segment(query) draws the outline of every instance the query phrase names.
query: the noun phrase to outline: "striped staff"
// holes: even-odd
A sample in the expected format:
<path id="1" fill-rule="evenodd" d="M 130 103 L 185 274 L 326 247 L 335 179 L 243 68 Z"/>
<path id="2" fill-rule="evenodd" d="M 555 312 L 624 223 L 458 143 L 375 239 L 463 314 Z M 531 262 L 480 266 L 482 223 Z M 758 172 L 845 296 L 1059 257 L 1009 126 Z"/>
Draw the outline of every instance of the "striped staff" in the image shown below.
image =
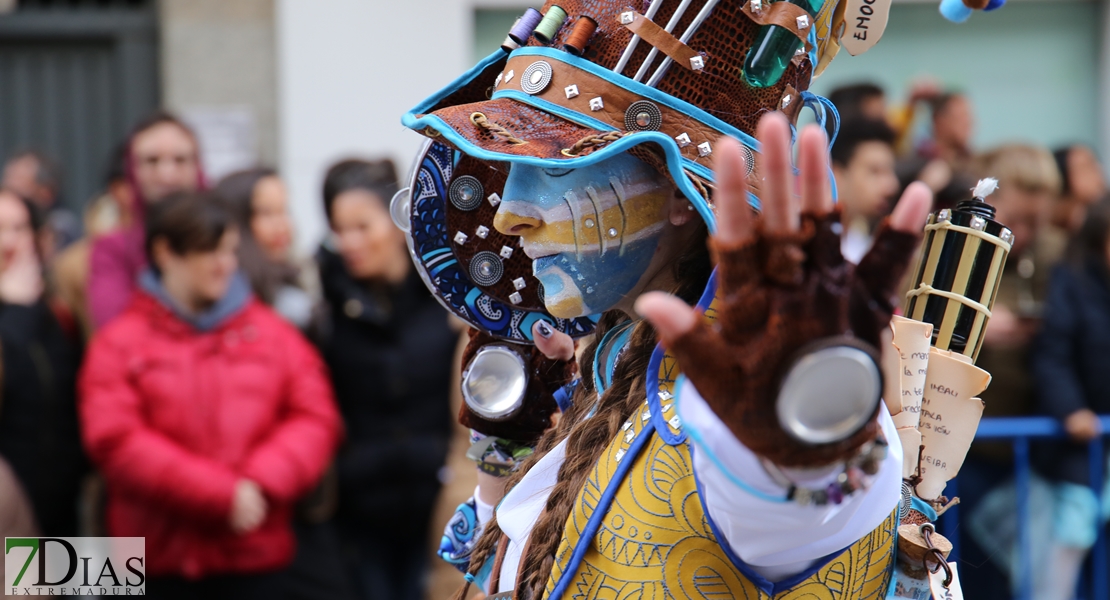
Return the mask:
<path id="1" fill-rule="evenodd" d="M 975 360 L 979 353 L 1006 259 L 1013 241 L 1013 231 L 994 220 L 996 209 L 985 202 L 985 198 L 997 189 L 997 179 L 988 178 L 980 181 L 973 191 L 973 198 L 959 203 L 954 210 L 944 209 L 931 215 L 926 226 L 920 261 L 913 287 L 907 294 L 906 317 L 934 324 L 932 344 L 939 349 L 961 353 Z"/>

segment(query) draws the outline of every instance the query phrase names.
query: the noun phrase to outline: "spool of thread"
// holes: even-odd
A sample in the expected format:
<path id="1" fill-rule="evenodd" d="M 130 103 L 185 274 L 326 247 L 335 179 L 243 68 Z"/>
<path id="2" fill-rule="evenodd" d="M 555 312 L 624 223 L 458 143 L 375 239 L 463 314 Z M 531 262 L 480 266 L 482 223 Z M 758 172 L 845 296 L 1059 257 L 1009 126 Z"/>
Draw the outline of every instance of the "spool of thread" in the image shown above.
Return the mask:
<path id="1" fill-rule="evenodd" d="M 505 35 L 505 41 L 501 42 L 501 49 L 507 52 L 511 52 L 522 46 L 515 41 L 511 35 Z M 517 24 L 521 24 L 521 20 L 517 19 L 513 24 L 513 29 L 516 29 Z"/>
<path id="2" fill-rule="evenodd" d="M 556 5 L 552 5 L 548 10 L 539 24 L 535 28 L 533 34 L 537 40 L 544 44 L 550 44 L 562 26 L 567 17 L 566 10 Z"/>
<path id="3" fill-rule="evenodd" d="M 595 20 L 587 16 L 580 16 L 574 24 L 570 34 L 565 40 L 564 45 L 567 51 L 577 56 L 581 56 L 585 51 L 593 36 L 596 31 L 598 25 Z"/>
<path id="4" fill-rule="evenodd" d="M 514 24 L 507 36 L 519 46 L 525 45 L 543 18 L 542 14 L 534 8 L 528 8 L 525 12 Z"/>

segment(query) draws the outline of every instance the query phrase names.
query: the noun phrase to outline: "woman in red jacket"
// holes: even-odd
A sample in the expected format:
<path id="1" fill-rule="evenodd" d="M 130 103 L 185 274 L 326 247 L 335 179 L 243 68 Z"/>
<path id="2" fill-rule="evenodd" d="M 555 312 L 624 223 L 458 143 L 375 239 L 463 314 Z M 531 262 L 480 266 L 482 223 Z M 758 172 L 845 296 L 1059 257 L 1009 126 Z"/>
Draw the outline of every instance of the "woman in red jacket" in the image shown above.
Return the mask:
<path id="1" fill-rule="evenodd" d="M 89 455 L 103 473 L 108 487 L 107 524 L 109 535 L 146 537 L 148 591 L 157 597 L 247 598 L 280 593 L 279 572 L 291 562 L 295 546 L 290 524 L 292 504 L 317 482 L 336 449 L 341 427 L 328 377 L 318 355 L 296 330 L 251 295 L 248 283 L 237 271 L 236 251 L 239 235 L 228 213 L 207 195 L 181 194 L 151 206 L 147 218 L 145 248 L 151 267 L 140 276 L 139 292 L 127 310 L 93 339 L 80 379 L 82 433 Z"/>

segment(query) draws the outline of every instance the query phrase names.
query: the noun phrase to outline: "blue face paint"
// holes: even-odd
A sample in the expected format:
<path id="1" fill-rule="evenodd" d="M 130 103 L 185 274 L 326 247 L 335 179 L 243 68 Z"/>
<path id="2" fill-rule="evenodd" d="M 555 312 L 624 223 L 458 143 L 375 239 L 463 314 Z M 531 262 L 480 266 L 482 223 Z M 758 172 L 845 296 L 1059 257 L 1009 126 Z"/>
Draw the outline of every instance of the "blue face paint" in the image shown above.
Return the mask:
<path id="1" fill-rule="evenodd" d="M 651 263 L 666 221 L 667 204 L 672 190 L 669 180 L 645 163 L 626 153 L 585 168 L 573 170 L 553 170 L 517 164 L 512 166 L 494 224 L 500 232 L 521 237 L 523 250 L 533 261 L 534 273 L 544 286 L 544 300 L 549 312 L 558 317 L 569 318 L 599 313 L 615 306 L 635 287 Z"/>

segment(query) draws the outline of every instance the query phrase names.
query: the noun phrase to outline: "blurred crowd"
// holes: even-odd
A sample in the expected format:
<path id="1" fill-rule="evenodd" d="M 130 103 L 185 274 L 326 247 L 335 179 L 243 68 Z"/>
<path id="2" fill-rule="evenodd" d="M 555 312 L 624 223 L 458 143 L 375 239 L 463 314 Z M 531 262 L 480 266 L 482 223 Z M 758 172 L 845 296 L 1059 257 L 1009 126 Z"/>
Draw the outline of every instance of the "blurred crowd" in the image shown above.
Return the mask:
<path id="1" fill-rule="evenodd" d="M 1070 440 L 1035 446 L 1029 523 L 1018 524 L 1013 455 L 1009 443 L 975 443 L 961 472 L 959 493 L 965 526 L 960 572 L 966 596 L 980 599 L 1011 598 L 1020 576 L 1017 531 L 1028 527 L 1034 549 L 1031 597 L 1046 600 L 1071 600 L 1087 554 L 1110 514 L 1110 502 L 1100 506 L 1090 486 L 1087 442 L 1102 434 L 1097 414 L 1110 414 L 1110 394 L 1099 378 L 1110 365 L 1110 204 L 1105 173 L 1093 148 L 1080 144 L 1051 149 L 1028 143 L 1009 143 L 990 148 L 974 148 L 975 109 L 968 96 L 924 80 L 905 90 L 902 104 L 890 101 L 884 88 L 866 82 L 842 87 L 829 94 L 842 119 L 831 153 L 845 233 L 842 251 L 855 261 L 869 248 L 872 232 L 907 184 L 920 179 L 934 191 L 936 211 L 970 198 L 970 190 L 981 177 L 997 177 L 1000 188 L 987 199 L 997 210 L 996 219 L 1015 232 L 1012 249 L 1002 277 L 977 365 L 993 374 L 992 384 L 983 395 L 986 417 L 1048 415 L 1060 420 Z"/>
<path id="2" fill-rule="evenodd" d="M 331 229 L 312 257 L 295 256 L 288 195 L 280 174 L 262 166 L 209 182 L 200 163 L 198 141 L 184 122 L 160 112 L 137 124 L 106 163 L 102 192 L 77 214 L 58 197 L 65 166 L 32 149 L 6 158 L 0 188 L 0 534 L 145 536 L 150 591 L 166 597 L 422 599 L 429 581 L 431 545 L 445 519 L 431 516 L 451 469 L 445 467 L 453 433 L 451 399 L 460 329 L 428 293 L 408 257 L 405 237 L 391 222 L 388 203 L 399 187 L 391 161 L 343 160 L 327 170 L 319 199 Z M 844 230 L 843 252 L 854 261 L 867 252 L 873 232 L 907 184 L 920 179 L 935 192 L 935 209 L 955 206 L 980 177 L 997 177 L 1001 187 L 989 200 L 1015 236 L 979 362 L 995 379 L 984 396 L 987 416 L 1047 414 L 1060 420 L 1071 440 L 1038 448 L 1034 495 L 1037 598 L 1068 600 L 1088 551 L 1110 512 L 1089 488 L 1086 442 L 1102 433 L 1096 415 L 1110 413 L 1110 395 L 1098 378 L 1110 356 L 1110 204 L 1103 170 L 1093 149 L 1080 144 L 1050 150 L 1030 143 L 974 148 L 974 106 L 967 96 L 924 81 L 913 86 L 898 105 L 878 86 L 865 83 L 838 88 L 829 96 L 841 116 L 831 157 Z M 1002 581 L 1016 574 L 1013 460 L 1008 448 L 976 443 L 964 469 L 961 490 L 970 525 L 961 573 L 968 598 L 1008 597 Z"/>
<path id="3" fill-rule="evenodd" d="M 399 187 L 391 161 L 345 160 L 328 169 L 319 199 L 332 230 L 312 257 L 296 257 L 286 187 L 277 171 L 259 167 L 209 182 L 200 163 L 198 140 L 186 124 L 161 112 L 137 124 L 106 164 L 102 191 L 77 217 L 58 197 L 65 166 L 34 150 L 14 154 L 3 167 L 0 206 L 0 535 L 97 535 L 146 537 L 148 592 L 158 598 L 235 598 L 422 599 L 429 568 L 431 514 L 442 485 L 452 426 L 450 389 L 459 328 L 427 291 L 408 258 L 405 237 L 392 223 L 387 205 Z"/>

